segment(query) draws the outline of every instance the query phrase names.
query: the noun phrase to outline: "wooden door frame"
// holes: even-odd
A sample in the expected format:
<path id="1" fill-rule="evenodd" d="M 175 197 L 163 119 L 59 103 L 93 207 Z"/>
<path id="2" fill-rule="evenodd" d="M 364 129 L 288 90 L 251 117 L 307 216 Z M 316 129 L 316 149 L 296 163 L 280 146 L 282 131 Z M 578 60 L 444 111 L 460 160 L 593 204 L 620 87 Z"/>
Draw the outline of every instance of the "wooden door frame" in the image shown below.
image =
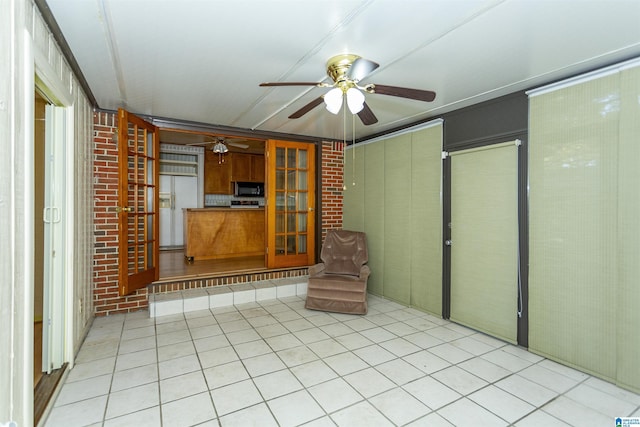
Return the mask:
<path id="1" fill-rule="evenodd" d="M 119 178 L 118 212 L 119 220 L 119 296 L 127 295 L 159 279 L 158 261 L 159 257 L 159 158 L 160 146 L 158 128 L 152 124 L 135 115 L 130 113 L 123 109 L 118 109 L 118 136 L 119 168 L 118 172 Z M 129 232 L 128 221 L 130 214 L 136 215 L 140 213 L 130 211 L 128 196 L 129 155 L 128 144 L 129 134 L 128 136 L 129 123 L 146 130 L 146 136 L 151 135 L 153 147 L 153 155 L 147 158 L 153 161 L 152 172 L 153 182 L 149 186 L 153 191 L 152 212 L 142 213 L 151 217 L 152 237 L 151 242 L 143 243 L 152 245 L 151 255 L 152 259 L 152 267 L 142 270 L 133 274 L 129 274 L 128 265 Z M 148 221 L 144 220 L 145 227 L 144 236 L 148 235 L 146 229 Z M 146 210 L 149 204 L 145 203 Z"/>

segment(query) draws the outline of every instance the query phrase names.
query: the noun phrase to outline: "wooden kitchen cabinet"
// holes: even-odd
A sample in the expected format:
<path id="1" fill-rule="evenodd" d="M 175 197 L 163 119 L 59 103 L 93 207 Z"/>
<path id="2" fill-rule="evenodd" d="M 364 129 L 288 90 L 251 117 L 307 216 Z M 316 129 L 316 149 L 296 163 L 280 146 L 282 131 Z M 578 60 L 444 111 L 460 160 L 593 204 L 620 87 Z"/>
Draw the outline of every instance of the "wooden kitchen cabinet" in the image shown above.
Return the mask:
<path id="1" fill-rule="evenodd" d="M 264 155 L 254 155 L 252 161 L 252 179 L 256 182 L 265 182 L 265 160 Z"/>
<path id="2" fill-rule="evenodd" d="M 231 185 L 231 175 L 232 169 L 230 159 L 230 155 L 222 155 L 224 162 L 220 163 L 219 155 L 209 150 L 205 150 L 204 181 L 204 186 L 205 194 L 233 194 L 233 189 Z"/>
<path id="3" fill-rule="evenodd" d="M 232 173 L 231 177 L 231 181 L 236 182 L 241 181 L 251 181 L 251 165 L 252 155 L 248 154 L 236 153 L 232 153 L 231 158 Z"/>
<path id="4" fill-rule="evenodd" d="M 231 177 L 231 181 L 236 182 L 265 182 L 265 173 L 264 156 L 262 155 L 236 153 L 232 153 L 231 158 L 231 166 L 232 172 Z"/>

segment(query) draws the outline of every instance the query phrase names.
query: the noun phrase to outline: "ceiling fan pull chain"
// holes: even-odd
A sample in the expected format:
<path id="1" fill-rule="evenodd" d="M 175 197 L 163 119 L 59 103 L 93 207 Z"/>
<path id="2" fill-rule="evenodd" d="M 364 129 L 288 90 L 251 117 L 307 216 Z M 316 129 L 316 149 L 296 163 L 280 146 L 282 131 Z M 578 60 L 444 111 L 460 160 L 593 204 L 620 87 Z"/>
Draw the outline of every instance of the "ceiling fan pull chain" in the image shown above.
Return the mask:
<path id="1" fill-rule="evenodd" d="M 353 173 L 353 178 L 352 185 L 355 186 L 356 184 L 356 166 L 355 157 L 356 155 L 355 150 L 356 152 L 355 143 L 355 114 L 352 114 L 352 155 L 353 165 L 352 169 Z"/>
<path id="2" fill-rule="evenodd" d="M 346 149 L 346 108 L 343 108 L 343 160 L 343 164 L 345 164 L 345 158 L 344 153 Z M 343 191 L 347 191 L 346 181 L 345 183 L 344 173 L 343 175 Z M 345 100 L 343 96 L 343 107 L 345 107 L 346 100 Z M 344 171 L 344 166 L 343 169 Z"/>

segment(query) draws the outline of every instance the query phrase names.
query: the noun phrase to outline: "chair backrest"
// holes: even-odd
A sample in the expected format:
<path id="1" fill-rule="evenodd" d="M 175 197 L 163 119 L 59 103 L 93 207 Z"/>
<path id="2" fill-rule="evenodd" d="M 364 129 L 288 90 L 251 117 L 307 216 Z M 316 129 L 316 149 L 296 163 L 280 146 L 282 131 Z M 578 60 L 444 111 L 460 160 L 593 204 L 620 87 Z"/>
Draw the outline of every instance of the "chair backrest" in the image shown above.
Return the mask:
<path id="1" fill-rule="evenodd" d="M 321 258 L 325 265 L 325 272 L 332 274 L 342 274 L 359 276 L 361 267 L 368 261 L 368 254 L 365 233 L 347 230 L 335 230 L 333 229 L 328 231 L 323 244 L 321 252 Z"/>

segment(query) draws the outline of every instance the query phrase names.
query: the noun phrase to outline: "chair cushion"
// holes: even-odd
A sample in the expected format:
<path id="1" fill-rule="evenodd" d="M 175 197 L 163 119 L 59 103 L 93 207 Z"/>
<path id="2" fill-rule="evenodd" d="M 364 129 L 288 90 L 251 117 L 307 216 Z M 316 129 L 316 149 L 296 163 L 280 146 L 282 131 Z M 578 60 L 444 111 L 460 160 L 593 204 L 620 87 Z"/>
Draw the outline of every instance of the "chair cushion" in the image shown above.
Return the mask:
<path id="1" fill-rule="evenodd" d="M 365 236 L 365 233 L 345 230 L 329 230 L 322 248 L 321 258 L 325 265 L 325 273 L 330 274 L 342 274 L 358 276 L 361 268 L 368 260 Z"/>

